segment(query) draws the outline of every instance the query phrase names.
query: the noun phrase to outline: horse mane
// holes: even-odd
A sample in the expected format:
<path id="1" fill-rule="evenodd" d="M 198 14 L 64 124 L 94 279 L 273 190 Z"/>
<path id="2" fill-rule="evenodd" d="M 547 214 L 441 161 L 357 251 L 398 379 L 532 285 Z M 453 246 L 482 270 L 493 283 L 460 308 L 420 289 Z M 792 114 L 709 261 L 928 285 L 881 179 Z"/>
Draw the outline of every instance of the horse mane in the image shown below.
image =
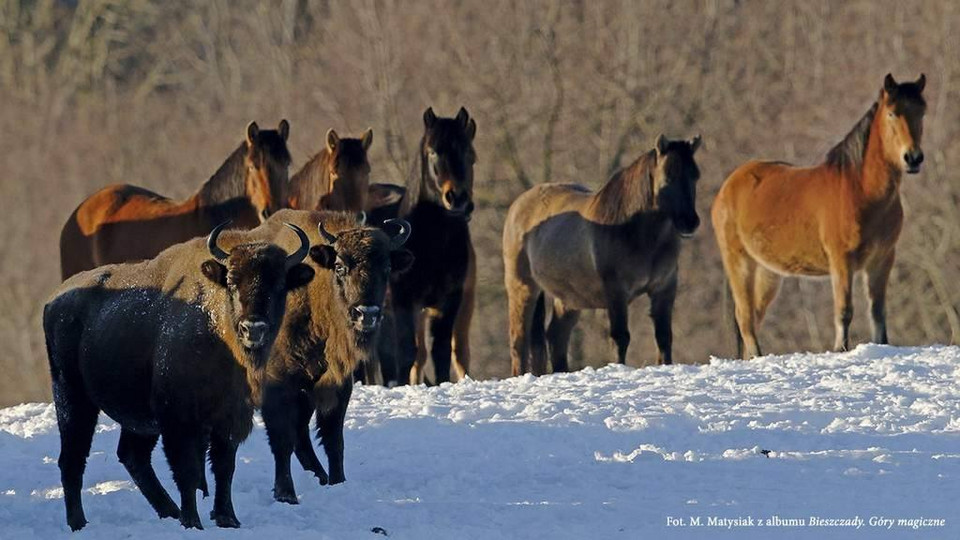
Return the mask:
<path id="1" fill-rule="evenodd" d="M 596 194 L 590 206 L 593 219 L 600 223 L 609 224 L 622 224 L 629 220 L 638 213 L 654 209 L 652 172 L 655 162 L 656 150 L 651 150 L 641 156 L 629 165 L 615 172 L 606 183 Z"/>
<path id="2" fill-rule="evenodd" d="M 329 163 L 331 156 L 329 149 L 325 147 L 312 157 L 290 180 L 290 199 L 297 201 L 298 208 L 306 210 L 313 210 L 321 197 L 330 191 L 329 180 Z"/>
<path id="3" fill-rule="evenodd" d="M 201 206 L 212 206 L 225 203 L 233 199 L 246 197 L 246 181 L 245 167 L 246 143 L 244 142 L 236 149 L 218 169 L 200 188 L 198 195 Z"/>
<path id="4" fill-rule="evenodd" d="M 841 171 L 850 170 L 859 172 L 862 167 L 870 134 L 872 122 L 880 103 L 875 102 L 848 134 L 827 153 L 825 163 Z"/>
<path id="5" fill-rule="evenodd" d="M 424 149 L 426 142 L 427 136 L 425 133 L 418 146 L 418 155 L 411 167 L 411 171 L 407 176 L 406 191 L 401 202 L 399 213 L 400 217 L 407 216 L 420 201 L 422 185 L 427 176 L 427 161 L 424 155 Z M 420 175 L 414 174 L 419 164 Z"/>

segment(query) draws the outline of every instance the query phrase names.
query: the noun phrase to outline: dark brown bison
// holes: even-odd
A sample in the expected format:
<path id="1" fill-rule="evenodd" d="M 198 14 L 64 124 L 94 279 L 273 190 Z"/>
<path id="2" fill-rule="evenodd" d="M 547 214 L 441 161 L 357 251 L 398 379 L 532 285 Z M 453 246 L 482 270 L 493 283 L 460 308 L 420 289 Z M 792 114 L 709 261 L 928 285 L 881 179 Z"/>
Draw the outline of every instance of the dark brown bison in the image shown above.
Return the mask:
<path id="1" fill-rule="evenodd" d="M 295 504 L 297 499 L 290 471 L 290 459 L 293 451 L 303 467 L 316 475 L 322 484 L 343 482 L 343 423 L 353 386 L 353 373 L 358 364 L 369 360 L 373 353 L 389 277 L 408 268 L 412 262 L 412 254 L 401 247 L 410 233 L 410 226 L 401 220 L 387 222 L 385 230 L 364 226 L 360 215 L 353 213 L 282 210 L 263 225 L 249 232 L 262 241 L 284 243 L 281 221 L 297 224 L 310 231 L 311 246 L 309 259 L 315 265 L 316 277 L 309 285 L 290 294 L 287 300 L 286 316 L 271 354 L 263 387 L 262 413 L 276 465 L 274 496 L 279 501 Z M 329 474 L 324 470 L 313 449 L 309 434 L 309 421 L 315 411 L 317 418 L 317 430 L 328 458 Z"/>
<path id="2" fill-rule="evenodd" d="M 69 527 L 76 531 L 86 524 L 80 497 L 83 474 L 99 411 L 105 412 L 122 426 L 117 456 L 160 517 L 178 517 L 185 528 L 202 528 L 196 505 L 196 492 L 202 482 L 204 449 L 208 443 L 216 488 L 212 517 L 220 527 L 238 527 L 230 495 L 237 446 L 248 436 L 269 353 L 283 321 L 287 293 L 308 284 L 315 272 L 303 262 L 310 246 L 305 232 L 291 225 L 301 241 L 291 256 L 275 244 L 243 242 L 226 252 L 216 244 L 222 225 L 209 235 L 206 247 L 202 238 L 168 248 L 154 259 L 143 263 L 110 265 L 76 275 L 64 283 L 45 307 L 43 319 L 61 442 L 59 461 Z M 160 435 L 182 500 L 179 509 L 158 481 L 151 464 L 151 453 Z"/>
<path id="3" fill-rule="evenodd" d="M 115 185 L 104 188 L 84 200 L 71 215 L 61 232 L 60 247 L 62 279 L 106 264 L 145 260 L 153 257 L 171 245 L 207 234 L 217 224 L 230 220 L 232 227 L 243 229 L 255 227 L 270 214 L 283 206 L 291 158 L 286 145 L 290 125 L 284 119 L 276 130 L 260 130 L 254 121 L 246 129 L 246 139 L 195 195 L 183 201 L 174 201 L 148 190 L 132 185 Z"/>

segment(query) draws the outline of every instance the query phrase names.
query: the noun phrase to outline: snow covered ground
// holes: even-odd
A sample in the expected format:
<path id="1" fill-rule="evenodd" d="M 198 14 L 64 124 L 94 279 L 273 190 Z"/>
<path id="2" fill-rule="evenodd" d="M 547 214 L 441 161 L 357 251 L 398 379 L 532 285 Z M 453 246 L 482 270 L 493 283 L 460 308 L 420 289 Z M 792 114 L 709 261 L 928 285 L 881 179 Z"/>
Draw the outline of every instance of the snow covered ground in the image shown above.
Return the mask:
<path id="1" fill-rule="evenodd" d="M 747 362 L 715 360 L 709 365 L 635 369 L 618 366 L 561 375 L 414 388 L 357 388 L 349 413 L 346 438 L 347 484 L 321 488 L 304 472 L 294 474 L 302 504 L 293 506 L 272 502 L 272 460 L 261 424 L 241 448 L 233 494 L 242 529 L 223 531 L 205 519 L 206 533 L 183 532 L 175 520 L 158 520 L 115 457 L 119 429 L 109 418 L 102 417 L 85 477 L 84 500 L 89 526 L 76 536 L 67 532 L 56 461 L 59 443 L 52 404 L 29 404 L 0 410 L 0 538 L 161 538 L 204 535 L 214 538 L 366 538 L 383 538 L 370 530 L 381 527 L 390 538 L 960 538 L 960 347 L 900 348 L 869 345 L 845 354 L 795 354 Z M 165 485 L 175 493 L 166 464 L 158 448 L 153 460 Z M 811 517 L 864 522 L 859 530 L 842 522 L 811 524 Z M 804 520 L 803 526 L 767 529 L 779 520 Z M 735 526 L 718 518 L 753 520 L 753 527 Z M 205 518 L 213 499 L 201 501 L 201 516 Z"/>

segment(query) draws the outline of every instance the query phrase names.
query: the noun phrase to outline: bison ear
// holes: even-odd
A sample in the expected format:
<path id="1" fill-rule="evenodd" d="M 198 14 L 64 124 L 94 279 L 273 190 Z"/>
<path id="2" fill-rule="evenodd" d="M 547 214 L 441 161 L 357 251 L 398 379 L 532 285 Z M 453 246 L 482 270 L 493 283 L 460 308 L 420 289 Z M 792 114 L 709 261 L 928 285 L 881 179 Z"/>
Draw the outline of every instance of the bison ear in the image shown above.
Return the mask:
<path id="1" fill-rule="evenodd" d="M 309 252 L 310 258 L 322 268 L 332 269 L 335 265 L 336 257 L 336 251 L 332 246 L 326 245 L 312 246 Z"/>
<path id="2" fill-rule="evenodd" d="M 295 265 L 287 271 L 286 280 L 286 289 L 289 291 L 305 286 L 315 277 L 315 271 L 310 266 L 301 263 Z"/>
<path id="3" fill-rule="evenodd" d="M 466 128 L 466 134 L 471 142 L 474 140 L 476 134 L 477 128 L 476 122 L 471 118 L 468 122 Z"/>
<path id="4" fill-rule="evenodd" d="M 432 108 L 433 107 L 428 107 L 425 111 L 423 117 L 425 127 L 428 129 L 432 128 L 437 119 L 437 117 Z"/>
<path id="5" fill-rule="evenodd" d="M 921 74 L 915 84 L 917 86 L 918 92 L 922 92 L 923 91 L 925 87 L 926 79 L 925 74 Z"/>
<path id="6" fill-rule="evenodd" d="M 202 263 L 201 270 L 204 276 L 214 283 L 223 287 L 226 287 L 227 283 L 227 268 L 222 264 L 215 260 L 211 259 Z"/>
<path id="7" fill-rule="evenodd" d="M 412 266 L 414 262 L 414 256 L 411 251 L 405 249 L 393 250 L 390 255 L 391 261 L 391 273 L 394 275 L 399 275 L 409 270 Z"/>
<path id="8" fill-rule="evenodd" d="M 251 121 L 248 125 L 246 131 L 246 139 L 249 146 L 255 146 L 259 133 L 259 128 L 255 121 Z"/>
<path id="9" fill-rule="evenodd" d="M 340 138 L 333 128 L 328 130 L 326 137 L 326 143 L 328 151 L 332 154 L 336 153 L 336 151 L 340 141 Z"/>
<path id="10" fill-rule="evenodd" d="M 373 138 L 373 132 L 372 128 L 368 128 L 364 133 L 362 137 L 361 141 L 364 151 L 368 151 L 372 144 Z"/>
<path id="11" fill-rule="evenodd" d="M 288 140 L 290 127 L 289 122 L 285 119 L 281 119 L 278 129 L 278 133 L 285 142 Z"/>

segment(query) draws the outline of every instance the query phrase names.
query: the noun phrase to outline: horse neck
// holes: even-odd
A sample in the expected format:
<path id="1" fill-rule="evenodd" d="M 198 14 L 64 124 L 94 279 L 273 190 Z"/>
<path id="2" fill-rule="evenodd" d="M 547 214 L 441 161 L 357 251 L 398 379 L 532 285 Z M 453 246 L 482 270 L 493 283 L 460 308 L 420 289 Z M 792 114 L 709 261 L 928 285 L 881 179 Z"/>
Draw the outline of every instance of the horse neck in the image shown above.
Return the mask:
<path id="1" fill-rule="evenodd" d="M 650 170 L 652 166 L 652 153 L 641 157 L 629 166 L 619 171 L 594 195 L 589 207 L 590 218 L 595 222 L 612 225 L 624 224 L 632 221 L 638 214 L 653 213 L 657 211 L 653 194 L 652 177 Z"/>
<path id="2" fill-rule="evenodd" d="M 414 208 L 420 204 L 433 204 L 439 206 L 439 203 L 429 198 L 428 190 L 424 188 L 425 183 L 429 181 L 429 177 L 424 152 L 424 140 L 422 139 L 419 146 L 419 154 L 414 166 L 419 168 L 419 174 L 411 173 L 408 177 L 405 194 L 401 203 L 399 214 L 400 217 L 406 217 L 412 212 Z"/>
<path id="3" fill-rule="evenodd" d="M 290 198 L 290 206 L 296 208 L 314 210 L 320 202 L 321 197 L 331 191 L 329 168 L 330 154 L 328 149 L 324 147 L 293 176 L 290 182 L 291 193 Z"/>
<path id="4" fill-rule="evenodd" d="M 203 185 L 193 198 L 196 202 L 198 208 L 223 204 L 236 199 L 247 199 L 245 155 L 246 151 L 246 144 L 242 143 Z"/>
<path id="5" fill-rule="evenodd" d="M 899 169 L 890 165 L 887 161 L 883 146 L 883 139 L 878 125 L 880 115 L 878 111 L 874 118 L 864 155 L 863 163 L 858 177 L 860 189 L 865 199 L 870 202 L 878 202 L 893 198 L 899 197 L 899 189 L 902 173 Z"/>

